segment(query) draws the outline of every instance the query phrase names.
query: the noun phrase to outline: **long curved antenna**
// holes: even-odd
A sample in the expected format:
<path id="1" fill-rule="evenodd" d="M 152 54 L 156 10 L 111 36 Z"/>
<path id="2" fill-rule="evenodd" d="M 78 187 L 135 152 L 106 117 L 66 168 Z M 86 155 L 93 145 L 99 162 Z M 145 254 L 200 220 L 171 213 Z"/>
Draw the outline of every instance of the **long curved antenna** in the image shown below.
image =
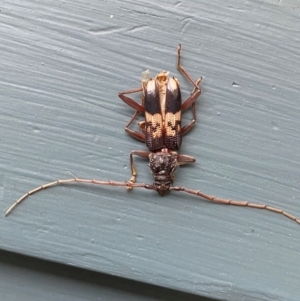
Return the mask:
<path id="1" fill-rule="evenodd" d="M 9 215 L 13 209 L 29 196 L 38 192 L 45 189 L 59 185 L 71 183 L 93 184 L 97 185 L 127 187 L 144 188 L 150 190 L 156 190 L 157 186 L 153 185 L 142 183 L 120 182 L 108 180 L 104 181 L 93 179 L 72 178 L 68 179 L 57 180 L 40 186 L 31 190 L 26 193 L 21 197 L 6 211 L 5 216 Z M 173 186 L 168 189 L 170 190 L 177 191 L 181 191 L 187 193 L 206 199 L 212 202 L 220 204 L 229 205 L 248 207 L 258 209 L 262 209 L 270 211 L 276 213 L 281 214 L 286 217 L 300 224 L 300 219 L 285 211 L 281 209 L 277 208 L 264 204 L 251 203 L 247 201 L 238 201 L 229 199 L 225 199 L 206 194 L 198 190 L 189 189 L 184 187 L 178 186 Z"/>
<path id="2" fill-rule="evenodd" d="M 109 186 L 138 187 L 153 190 L 155 190 L 155 186 L 142 183 L 136 183 L 120 182 L 108 180 L 109 181 L 104 181 L 92 179 L 72 178 L 70 179 L 59 179 L 55 181 L 45 184 L 42 185 L 31 190 L 26 193 L 21 197 L 12 205 L 11 205 L 7 211 L 6 210 L 5 216 L 8 216 L 14 208 L 18 205 L 29 196 L 38 192 L 45 189 L 55 186 L 74 182 L 79 183 L 89 184 L 104 185 Z"/>
<path id="3" fill-rule="evenodd" d="M 279 208 L 272 207 L 268 205 L 264 204 L 251 203 L 247 201 L 238 201 L 229 199 L 225 199 L 206 194 L 202 192 L 199 190 L 194 190 L 183 187 L 182 187 L 176 186 L 178 187 L 170 187 L 170 190 L 178 191 L 182 191 L 193 195 L 199 196 L 212 202 L 220 204 L 229 205 L 248 207 L 258 209 L 263 209 L 280 214 L 300 224 L 300 219 L 285 211 Z"/>

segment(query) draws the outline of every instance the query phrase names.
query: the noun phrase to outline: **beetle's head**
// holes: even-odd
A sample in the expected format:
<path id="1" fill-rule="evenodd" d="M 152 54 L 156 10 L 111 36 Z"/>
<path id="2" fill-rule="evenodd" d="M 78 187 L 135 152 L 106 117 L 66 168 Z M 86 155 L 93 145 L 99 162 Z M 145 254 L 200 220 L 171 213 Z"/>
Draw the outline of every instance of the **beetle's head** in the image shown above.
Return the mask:
<path id="1" fill-rule="evenodd" d="M 164 196 L 169 190 L 173 183 L 175 171 L 178 165 L 177 158 L 177 152 L 170 152 L 166 149 L 162 149 L 162 151 L 154 153 L 150 153 L 149 158 L 149 166 L 153 175 L 154 179 L 153 185 L 155 186 L 156 190 L 160 195 Z"/>

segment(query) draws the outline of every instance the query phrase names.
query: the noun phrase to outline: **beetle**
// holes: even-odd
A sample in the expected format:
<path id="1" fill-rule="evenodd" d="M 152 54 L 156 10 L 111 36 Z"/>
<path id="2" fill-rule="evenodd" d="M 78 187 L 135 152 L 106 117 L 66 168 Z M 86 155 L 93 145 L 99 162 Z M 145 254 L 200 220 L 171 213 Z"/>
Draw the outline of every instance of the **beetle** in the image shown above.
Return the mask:
<path id="1" fill-rule="evenodd" d="M 135 183 L 137 172 L 133 160 L 133 155 L 149 158 L 149 164 L 154 180 L 154 185 L 158 193 L 163 196 L 167 193 L 173 184 L 176 168 L 180 165 L 196 162 L 196 158 L 186 155 L 182 155 L 177 152 L 181 145 L 183 135 L 187 134 L 194 126 L 196 121 L 196 116 L 195 103 L 201 93 L 199 85 L 202 80 L 202 76 L 195 82 L 181 64 L 181 45 L 179 44 L 177 52 L 178 56 L 177 64 L 177 68 L 189 81 L 193 85 L 193 89 L 190 95 L 186 100 L 182 102 L 179 80 L 174 77 L 171 77 L 167 71 L 162 71 L 156 75 L 154 79 L 150 78 L 148 69 L 142 73 L 142 84 L 141 88 L 133 89 L 119 93 L 119 97 L 128 105 L 136 110 L 133 116 L 125 127 L 125 131 L 132 137 L 145 143 L 150 151 L 145 151 L 135 150 L 130 153 L 130 158 L 131 174 L 130 183 Z M 182 112 L 191 107 L 192 111 L 192 121 L 185 126 L 181 127 Z M 140 113 L 144 114 L 145 120 L 138 123 L 140 131 L 135 131 L 129 128 Z M 142 103 L 140 104 L 126 95 L 142 91 Z M 132 189 L 129 185 L 127 189 Z"/>
<path id="2" fill-rule="evenodd" d="M 140 151 L 135 150 L 130 153 L 130 160 L 132 176 L 128 182 L 107 181 L 92 179 L 75 178 L 67 179 L 60 179 L 37 187 L 27 192 L 8 208 L 4 216 L 7 216 L 19 204 L 29 196 L 43 190 L 54 186 L 72 183 L 127 187 L 127 190 L 134 188 L 144 188 L 150 190 L 156 190 L 160 195 L 164 195 L 169 191 L 180 191 L 203 198 L 211 202 L 221 204 L 247 207 L 266 210 L 280 214 L 300 224 L 300 219 L 281 209 L 270 206 L 266 204 L 259 204 L 246 201 L 239 201 L 221 198 L 206 194 L 199 190 L 195 190 L 180 186 L 173 186 L 175 169 L 180 165 L 196 162 L 195 158 L 187 155 L 177 154 L 182 142 L 182 136 L 189 132 L 195 124 L 196 120 L 196 116 L 195 103 L 201 92 L 199 85 L 202 80 L 202 76 L 195 82 L 180 64 L 180 59 L 181 45 L 178 45 L 178 55 L 177 68 L 190 82 L 194 87 L 189 97 L 182 104 L 179 80 L 173 77 L 170 77 L 168 71 L 163 71 L 157 74 L 154 79 L 150 78 L 149 71 L 142 72 L 142 87 L 118 93 L 119 97 L 127 104 L 136 110 L 134 114 L 124 129 L 132 137 L 145 143 L 149 151 L 140 150 Z M 154 184 L 135 183 L 137 173 L 133 161 L 133 155 L 149 158 L 149 165 L 154 178 Z M 190 123 L 182 127 L 181 122 L 182 112 L 191 107 L 193 117 Z M 145 114 L 145 120 L 138 123 L 140 131 L 131 130 L 130 126 L 140 113 Z M 142 91 L 142 103 L 140 104 L 126 95 Z"/>

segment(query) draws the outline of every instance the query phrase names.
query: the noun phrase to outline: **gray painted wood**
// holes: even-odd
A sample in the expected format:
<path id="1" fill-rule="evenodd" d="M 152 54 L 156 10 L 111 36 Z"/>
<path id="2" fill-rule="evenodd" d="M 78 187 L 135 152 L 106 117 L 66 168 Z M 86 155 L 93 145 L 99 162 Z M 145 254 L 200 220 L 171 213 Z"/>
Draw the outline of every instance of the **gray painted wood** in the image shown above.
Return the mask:
<path id="1" fill-rule="evenodd" d="M 181 80 L 183 93 L 186 98 L 192 88 L 175 68 L 177 44 L 182 43 L 183 64 L 193 77 L 204 76 L 202 95 L 197 104 L 197 126 L 185 137 L 181 152 L 198 158 L 193 166 L 181 168 L 177 173 L 176 184 L 198 189 L 217 196 L 269 204 L 299 216 L 300 114 L 298 86 L 300 79 L 299 46 L 299 8 L 295 1 L 188 1 L 184 2 L 128 1 L 100 2 L 96 1 L 30 2 L 20 0 L 1 4 L 0 50 L 1 78 L 1 139 L 0 166 L 1 207 L 4 212 L 13 201 L 28 190 L 53 179 L 77 176 L 121 181 L 129 179 L 129 152 L 134 149 L 145 149 L 144 145 L 124 134 L 124 127 L 134 111 L 117 98 L 118 91 L 140 86 L 140 73 L 149 67 L 153 75 L 164 68 Z M 299 300 L 299 225 L 279 215 L 265 211 L 217 205 L 180 193 L 174 193 L 162 198 L 152 191 L 135 190 L 129 193 L 123 189 L 71 185 L 47 190 L 33 196 L 22 204 L 9 218 L 0 218 L 1 249 L 101 272 L 206 296 L 231 300 Z M 138 182 L 152 182 L 146 161 L 137 159 Z M 191 118 L 188 112 L 184 120 Z"/>
<path id="2" fill-rule="evenodd" d="M 1 300 L 97 300 L 139 300 L 152 301 L 156 300 L 175 301 L 214 301 L 212 299 L 153 285 L 135 281 L 75 267 L 43 260 L 5 251 L 0 251 L 0 296 Z"/>

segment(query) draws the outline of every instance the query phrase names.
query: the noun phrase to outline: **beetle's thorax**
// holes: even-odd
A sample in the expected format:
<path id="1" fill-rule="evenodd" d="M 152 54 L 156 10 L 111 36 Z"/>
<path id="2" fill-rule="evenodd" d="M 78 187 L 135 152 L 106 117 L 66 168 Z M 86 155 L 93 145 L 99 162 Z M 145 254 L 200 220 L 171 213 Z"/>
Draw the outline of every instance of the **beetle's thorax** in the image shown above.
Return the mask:
<path id="1" fill-rule="evenodd" d="M 154 179 L 154 183 L 153 184 L 156 188 L 157 192 L 161 195 L 165 195 L 169 190 L 173 183 L 175 171 L 178 165 L 177 158 L 178 155 L 177 152 L 171 151 L 167 148 L 163 148 L 162 150 L 154 153 L 150 153 L 149 158 L 149 166 L 153 175 Z"/>

